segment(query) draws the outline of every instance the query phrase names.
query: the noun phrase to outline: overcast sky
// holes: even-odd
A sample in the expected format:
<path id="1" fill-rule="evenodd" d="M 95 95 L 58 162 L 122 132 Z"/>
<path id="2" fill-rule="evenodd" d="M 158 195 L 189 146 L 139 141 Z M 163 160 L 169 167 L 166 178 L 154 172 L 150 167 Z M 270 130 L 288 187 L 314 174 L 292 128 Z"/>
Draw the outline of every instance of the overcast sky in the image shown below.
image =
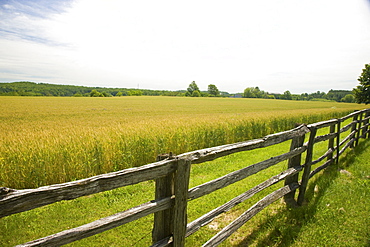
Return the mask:
<path id="1" fill-rule="evenodd" d="M 370 0 L 364 0 L 223 0 L 189 0 L 185 1 L 139 0 L 64 0 L 0 0 L 0 82 L 29 81 L 59 84 L 111 87 L 176 90 L 186 89 L 193 80 L 204 91 L 209 84 L 215 84 L 220 90 L 232 93 L 241 92 L 247 87 L 259 86 L 264 91 L 279 93 L 289 90 L 293 93 L 327 91 L 331 89 L 351 89 L 359 84 L 357 80 L 365 64 L 370 62 Z"/>

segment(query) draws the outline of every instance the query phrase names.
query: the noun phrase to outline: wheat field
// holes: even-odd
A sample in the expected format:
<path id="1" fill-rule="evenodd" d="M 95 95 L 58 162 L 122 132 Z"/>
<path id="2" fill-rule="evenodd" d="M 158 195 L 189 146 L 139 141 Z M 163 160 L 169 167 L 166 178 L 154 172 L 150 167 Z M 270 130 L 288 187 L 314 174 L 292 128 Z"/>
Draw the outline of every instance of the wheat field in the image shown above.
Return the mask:
<path id="1" fill-rule="evenodd" d="M 59 97 L 0 97 L 0 186 L 15 188 L 31 188 L 70 181 L 104 173 L 142 165 L 155 161 L 157 154 L 172 152 L 178 154 L 198 149 L 256 138 L 275 132 L 293 128 L 295 123 L 310 123 L 342 116 L 354 110 L 365 109 L 364 105 L 330 102 L 293 101 L 259 99 L 201 98 L 143 96 L 139 97 L 89 98 Z"/>

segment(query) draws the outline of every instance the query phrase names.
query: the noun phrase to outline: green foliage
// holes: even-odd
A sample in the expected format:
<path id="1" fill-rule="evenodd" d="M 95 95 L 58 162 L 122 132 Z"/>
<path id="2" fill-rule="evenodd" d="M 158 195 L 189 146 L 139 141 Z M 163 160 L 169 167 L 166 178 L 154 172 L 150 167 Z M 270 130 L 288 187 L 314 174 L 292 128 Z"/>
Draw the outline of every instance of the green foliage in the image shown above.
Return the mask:
<path id="1" fill-rule="evenodd" d="M 318 91 L 313 93 L 307 94 L 309 93 L 303 93 L 299 95 L 297 94 L 292 94 L 288 91 L 287 91 L 283 94 L 268 94 L 268 96 L 272 95 L 273 96 L 277 99 L 287 99 L 291 98 L 291 100 L 308 101 L 317 101 L 328 102 L 333 101 L 340 102 L 344 102 L 343 99 L 346 95 L 353 95 L 352 91 L 348 90 L 334 90 L 330 89 L 328 93 Z M 347 96 L 346 101 L 347 99 L 348 101 L 350 96 Z M 347 101 L 349 102 L 347 103 L 353 103 L 351 102 Z"/>
<path id="2" fill-rule="evenodd" d="M 101 94 L 104 96 L 102 97 L 112 97 L 112 95 L 111 94 L 106 92 L 107 91 L 103 91 Z"/>
<path id="3" fill-rule="evenodd" d="M 192 92 L 191 97 L 201 97 L 201 92 L 200 94 L 199 90 L 196 90 Z"/>
<path id="4" fill-rule="evenodd" d="M 259 89 L 259 87 L 249 87 L 244 90 L 243 98 L 270 98 L 267 95 L 269 94 L 265 92 L 264 91 Z"/>
<path id="5" fill-rule="evenodd" d="M 366 64 L 364 69 L 363 70 L 361 75 L 358 79 L 358 80 L 360 83 L 354 90 L 355 98 L 357 103 L 362 103 L 369 104 L 370 102 L 370 64 Z"/>
<path id="6" fill-rule="evenodd" d="M 347 94 L 346 96 L 341 99 L 341 102 L 351 103 L 355 103 L 355 96 L 352 94 Z"/>
<path id="7" fill-rule="evenodd" d="M 103 95 L 101 93 L 94 89 L 94 91 L 93 89 L 90 93 L 90 97 L 102 97 Z"/>
<path id="8" fill-rule="evenodd" d="M 246 98 L 256 98 L 255 92 L 254 94 L 253 92 L 254 88 L 252 87 L 248 87 L 250 88 L 246 88 L 244 91 L 243 97 Z"/>
<path id="9" fill-rule="evenodd" d="M 308 96 L 311 96 L 313 98 L 326 98 L 326 94 L 327 93 L 318 91 L 314 93 L 312 93 Z"/>
<path id="10" fill-rule="evenodd" d="M 292 98 L 293 100 L 292 95 L 288 89 L 287 91 L 285 91 L 281 98 L 282 99 L 288 100 L 292 100 Z"/>
<path id="11" fill-rule="evenodd" d="M 143 95 L 142 91 L 140 90 L 131 90 L 130 93 L 131 96 L 139 96 Z"/>
<path id="12" fill-rule="evenodd" d="M 209 86 L 208 84 L 208 93 L 212 96 L 220 96 L 220 93 L 218 89 L 214 84 L 210 84 Z"/>
<path id="13" fill-rule="evenodd" d="M 187 91 L 186 96 L 198 97 L 201 95 L 197 96 L 193 96 L 194 91 L 196 91 L 200 92 L 199 88 L 195 82 L 194 80 L 191 84 L 190 82 L 188 89 L 187 87 Z"/>
<path id="14" fill-rule="evenodd" d="M 333 90 L 331 89 L 326 95 L 326 99 L 331 100 L 338 101 L 336 102 L 341 102 L 341 101 L 345 96 L 349 94 L 353 94 L 353 92 L 349 90 Z"/>
<path id="15" fill-rule="evenodd" d="M 24 82 L 14 82 L 10 83 L 0 83 L 0 96 L 69 96 L 73 96 L 80 97 L 80 95 L 86 97 L 91 97 L 91 91 L 95 90 L 94 97 L 129 96 L 133 95 L 137 96 L 144 95 L 157 96 L 161 95 L 168 96 L 183 96 L 185 91 L 174 91 L 158 90 L 136 89 L 114 88 L 88 87 L 82 86 L 64 85 L 48 84 L 44 83 Z"/>
<path id="16" fill-rule="evenodd" d="M 124 90 L 123 92 L 122 90 L 122 96 L 131 96 L 131 91 Z"/>

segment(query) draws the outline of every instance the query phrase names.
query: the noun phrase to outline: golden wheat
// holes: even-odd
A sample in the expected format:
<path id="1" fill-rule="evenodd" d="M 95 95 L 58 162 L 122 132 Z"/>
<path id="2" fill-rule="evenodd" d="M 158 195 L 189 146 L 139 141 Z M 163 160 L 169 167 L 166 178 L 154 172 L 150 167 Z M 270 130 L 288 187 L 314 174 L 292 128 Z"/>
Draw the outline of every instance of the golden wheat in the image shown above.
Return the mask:
<path id="1" fill-rule="evenodd" d="M 0 97 L 0 170 L 0 185 L 15 188 L 31 188 L 49 184 L 65 182 L 104 173 L 141 165 L 155 161 L 157 154 L 171 152 L 178 154 L 193 150 L 260 137 L 267 134 L 292 128 L 295 123 L 310 123 L 342 116 L 356 109 L 366 108 L 361 105 L 332 102 L 307 102 L 255 99 L 199 98 L 155 97 L 86 98 L 36 97 Z"/>

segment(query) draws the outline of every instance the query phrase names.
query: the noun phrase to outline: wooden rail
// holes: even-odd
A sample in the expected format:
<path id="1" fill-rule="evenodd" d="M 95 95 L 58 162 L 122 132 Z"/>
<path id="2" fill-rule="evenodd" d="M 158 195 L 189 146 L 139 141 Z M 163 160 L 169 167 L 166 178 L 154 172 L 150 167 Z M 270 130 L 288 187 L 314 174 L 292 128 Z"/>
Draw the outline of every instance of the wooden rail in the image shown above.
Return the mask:
<path id="1" fill-rule="evenodd" d="M 217 246 L 260 211 L 283 196 L 288 205 L 302 205 L 309 180 L 320 171 L 332 164 L 338 163 L 339 157 L 345 150 L 357 146 L 360 138 L 370 138 L 370 109 L 354 112 L 344 117 L 307 125 L 301 125 L 291 130 L 269 135 L 263 138 L 194 151 L 175 156 L 170 155 L 164 159 L 160 157 L 157 162 L 135 168 L 100 175 L 67 183 L 46 186 L 34 189 L 17 190 L 8 188 L 0 188 L 0 218 L 64 200 L 68 200 L 150 180 L 156 180 L 156 187 L 154 200 L 87 224 L 23 244 L 18 246 L 59 246 L 91 236 L 138 219 L 150 214 L 154 214 L 154 220 L 152 236 L 153 246 L 184 246 L 186 238 L 208 224 L 218 216 L 272 185 L 284 180 L 284 186 L 271 193 L 259 201 L 210 239 L 202 246 Z M 238 152 L 266 147 L 284 142 L 291 139 L 291 146 L 288 152 L 251 165 L 195 187 L 189 189 L 190 170 L 192 164 L 209 161 Z M 214 209 L 190 223 L 187 222 L 187 207 L 188 201 L 198 198 L 237 182 L 283 161 L 288 161 L 287 170 L 275 175 L 222 205 Z M 314 160 L 313 156 L 315 144 L 325 141 L 329 142 L 327 152 Z M 329 128 L 329 133 L 322 135 L 318 135 L 319 129 Z M 306 153 L 305 163 L 301 164 L 301 153 Z M 302 180 L 298 182 L 298 174 L 303 171 Z M 342 123 L 352 118 L 350 123 L 342 127 Z M 313 169 L 313 166 L 325 160 L 324 163 Z M 299 189 L 297 200 L 294 192 Z M 304 142 L 307 133 L 309 134 L 308 141 Z M 347 131 L 351 131 L 348 135 L 341 138 Z"/>

